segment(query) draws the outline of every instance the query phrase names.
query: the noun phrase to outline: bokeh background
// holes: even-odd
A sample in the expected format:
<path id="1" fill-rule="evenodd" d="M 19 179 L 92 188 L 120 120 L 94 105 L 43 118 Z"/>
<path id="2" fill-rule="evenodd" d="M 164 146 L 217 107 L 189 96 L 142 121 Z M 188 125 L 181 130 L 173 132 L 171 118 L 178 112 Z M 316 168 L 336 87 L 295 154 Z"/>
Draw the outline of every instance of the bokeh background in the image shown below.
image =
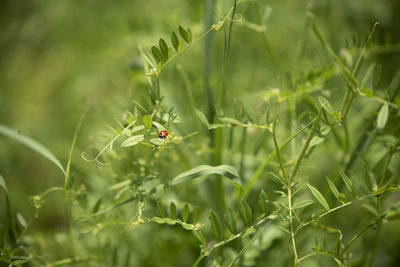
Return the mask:
<path id="1" fill-rule="evenodd" d="M 80 132 L 73 158 L 73 172 L 77 183 L 97 184 L 96 180 L 104 178 L 101 170 L 81 159 L 81 152 L 89 149 L 106 129 L 105 125 L 110 124 L 132 105 L 132 99 L 140 102 L 147 98 L 147 90 L 144 83 L 141 59 L 138 47 L 149 49 L 161 36 L 169 41 L 169 33 L 180 25 L 191 26 L 194 37 L 199 36 L 204 32 L 205 1 L 193 0 L 180 1 L 176 0 L 129 0 L 111 1 L 103 0 L 37 1 L 1 0 L 0 5 L 0 123 L 29 136 L 40 142 L 56 155 L 62 163 L 66 163 L 75 127 L 82 112 L 87 109 L 87 114 Z M 313 0 L 260 0 L 261 5 L 267 7 L 267 32 L 275 60 L 266 52 L 261 35 L 252 29 L 240 24 L 234 25 L 227 80 L 227 103 L 231 103 L 234 97 L 242 98 L 251 103 L 255 101 L 258 93 L 266 89 L 280 86 L 278 76 L 289 71 L 296 72 L 317 66 L 320 56 L 317 52 L 322 49 L 316 38 L 310 32 L 301 60 L 294 62 L 303 33 L 307 9 L 312 11 L 321 30 L 336 52 L 348 42 L 363 42 L 375 21 L 380 21 L 368 60 L 377 62 L 383 66 L 381 87 L 385 88 L 394 74 L 400 67 L 400 1 L 396 0 Z M 64 237 L 56 235 L 65 228 L 62 193 L 51 195 L 36 219 L 29 197 L 41 193 L 51 186 L 63 186 L 63 177 L 55 166 L 30 150 L 4 136 L 0 136 L 0 171 L 7 183 L 14 209 L 20 212 L 30 224 L 29 230 L 33 235 L 39 252 L 52 261 L 67 256 L 56 250 L 61 249 Z M 173 63 L 162 76 L 163 92 L 168 102 L 183 119 L 188 132 L 196 126 L 185 103 L 184 84 L 175 66 L 180 65 L 187 75 L 200 109 L 205 109 L 204 90 L 204 43 L 199 41 Z M 151 251 L 165 248 L 144 242 L 150 246 L 137 250 L 139 266 L 168 266 L 182 256 L 181 266 L 187 266 L 184 261 L 192 262 L 197 252 L 193 249 L 188 251 L 181 247 L 176 251 L 165 250 L 152 257 Z M 399 237 L 390 236 L 397 231 L 388 226 L 383 234 L 386 238 L 379 254 L 380 266 L 395 266 L 399 259 Z M 217 31 L 214 35 L 214 53 L 211 78 L 211 87 L 217 93 L 223 45 L 223 34 Z M 248 5 L 240 6 L 238 11 L 247 21 L 255 23 L 254 9 L 250 0 Z M 215 3 L 214 21 L 218 20 L 217 9 L 224 13 L 232 6 L 232 1 L 222 0 Z M 4 216 L 3 206 L 4 196 L 0 193 L 1 207 L 0 215 Z M 330 165 L 328 161 L 321 164 L 326 167 Z M 55 244 L 56 249 L 46 250 Z M 166 240 L 174 240 L 173 236 Z M 146 233 L 141 237 L 146 239 Z"/>

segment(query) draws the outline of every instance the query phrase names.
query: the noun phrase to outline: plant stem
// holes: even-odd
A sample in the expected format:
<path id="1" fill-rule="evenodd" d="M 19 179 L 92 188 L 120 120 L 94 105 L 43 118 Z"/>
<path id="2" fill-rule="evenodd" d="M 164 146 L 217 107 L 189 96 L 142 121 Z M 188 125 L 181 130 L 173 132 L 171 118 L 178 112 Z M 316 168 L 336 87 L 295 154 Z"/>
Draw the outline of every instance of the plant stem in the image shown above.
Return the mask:
<path id="1" fill-rule="evenodd" d="M 350 240 L 343 249 L 341 253 L 341 255 L 344 255 L 345 251 L 359 238 L 369 229 L 375 225 L 382 220 L 385 216 L 386 215 L 381 215 L 383 216 L 380 216 L 376 219 L 363 228 L 363 229 Z"/>
<path id="2" fill-rule="evenodd" d="M 223 58 L 222 71 L 221 77 L 220 92 L 218 104 L 219 108 L 223 111 L 225 99 L 225 82 L 227 62 L 228 55 L 230 46 L 234 14 L 235 16 L 236 6 L 237 0 L 235 0 L 232 14 L 228 37 L 226 36 L 226 32 L 224 27 L 225 38 Z M 215 140 L 214 144 L 215 150 L 215 157 L 214 161 L 215 165 L 220 165 L 222 161 L 222 129 L 218 128 L 215 132 Z M 217 195 L 219 199 L 218 203 L 220 212 L 224 211 L 226 207 L 225 198 L 224 200 L 225 195 L 223 183 L 222 179 L 219 175 L 216 180 L 216 184 L 215 186 Z M 218 116 L 216 117 L 216 123 L 220 123 Z"/>
<path id="3" fill-rule="evenodd" d="M 310 131 L 307 136 L 306 140 L 298 157 L 293 168 L 289 178 L 289 181 L 293 181 L 295 176 L 297 172 L 301 162 L 308 148 L 314 133 L 314 132 L 316 129 L 320 118 L 321 112 L 322 109 L 320 109 L 317 116 L 314 121 L 313 125 Z"/>
<path id="4" fill-rule="evenodd" d="M 204 54 L 205 58 L 204 75 L 204 88 L 206 99 L 206 105 L 207 115 L 208 121 L 212 122 L 214 118 L 213 97 L 212 91 L 210 85 L 210 79 L 212 71 L 213 51 L 213 41 L 214 33 L 210 32 L 204 39 Z M 213 9 L 215 2 L 214 0 L 205 0 L 205 20 L 204 25 L 205 29 L 210 29 L 214 23 L 213 14 Z"/>
<path id="5" fill-rule="evenodd" d="M 69 234 L 69 243 L 70 247 L 73 247 L 72 240 L 72 227 L 71 229 L 72 221 L 71 202 L 70 186 L 71 188 L 70 181 L 70 170 L 72 159 L 73 150 L 74 150 L 78 134 L 79 131 L 87 111 L 87 109 L 85 109 L 82 113 L 80 117 L 76 126 L 69 155 L 67 164 L 65 169 L 64 190 L 64 203 L 66 211 L 67 227 Z"/>
<path id="6" fill-rule="evenodd" d="M 289 217 L 290 229 L 292 245 L 294 253 L 294 266 L 297 266 L 298 264 L 298 257 L 295 240 L 295 234 L 293 224 L 293 220 L 292 197 L 292 187 L 290 183 L 287 188 L 288 188 L 288 199 L 289 213 Z"/>
<path id="7" fill-rule="evenodd" d="M 308 225 L 325 216 L 335 211 L 350 205 L 354 203 L 369 197 L 373 196 L 374 194 L 372 193 L 356 199 L 352 201 L 344 203 L 343 204 L 329 210 L 315 217 L 311 220 L 301 225 L 297 228 L 295 232 L 297 232 Z"/>
<path id="8" fill-rule="evenodd" d="M 273 126 L 273 130 L 272 134 L 275 147 L 276 154 L 279 162 L 282 173 L 284 183 L 289 187 L 290 185 L 289 179 L 287 177 L 282 159 L 280 153 L 280 149 L 277 142 L 276 137 L 276 116 L 274 119 Z"/>
<path id="9" fill-rule="evenodd" d="M 257 170 L 246 186 L 245 186 L 243 194 L 243 198 L 247 198 L 246 197 L 249 193 L 254 185 L 270 162 L 275 157 L 277 153 L 276 150 L 275 150 L 270 153 L 262 164 Z M 279 150 L 281 150 L 287 146 L 292 140 L 294 138 L 302 132 L 307 128 L 314 122 L 312 121 L 305 126 L 301 129 L 299 130 L 291 136 L 284 140 L 284 142 L 279 146 Z"/>

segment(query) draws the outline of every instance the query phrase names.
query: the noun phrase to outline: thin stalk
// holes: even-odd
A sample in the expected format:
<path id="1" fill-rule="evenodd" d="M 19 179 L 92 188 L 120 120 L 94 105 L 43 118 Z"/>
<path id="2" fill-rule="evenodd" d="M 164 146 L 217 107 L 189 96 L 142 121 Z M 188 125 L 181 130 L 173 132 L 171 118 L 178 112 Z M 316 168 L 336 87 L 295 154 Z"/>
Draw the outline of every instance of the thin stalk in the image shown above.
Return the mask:
<path id="1" fill-rule="evenodd" d="M 374 226 L 375 225 L 382 220 L 385 216 L 386 215 L 381 215 L 383 216 L 380 216 L 376 219 L 367 225 L 358 233 L 349 241 L 343 249 L 341 253 L 341 255 L 345 255 L 344 254 L 354 242 L 360 238 L 363 234 L 367 232 L 367 230 Z"/>
<path id="2" fill-rule="evenodd" d="M 257 170 L 246 186 L 245 186 L 242 197 L 245 198 L 249 193 L 256 182 L 261 176 L 264 170 L 275 156 L 277 154 L 276 150 L 275 150 L 270 153 L 262 164 Z M 279 146 L 279 150 L 281 150 L 285 148 L 292 140 L 307 128 L 314 122 L 312 121 L 305 126 L 301 129 L 299 130 L 291 136 L 284 140 L 284 142 Z"/>
<path id="3" fill-rule="evenodd" d="M 288 197 L 289 215 L 290 230 L 292 245 L 294 253 L 294 266 L 297 266 L 298 264 L 298 257 L 295 240 L 295 234 L 293 224 L 293 220 L 292 197 L 292 187 L 290 183 L 288 186 Z"/>
<path id="4" fill-rule="evenodd" d="M 316 216 L 311 220 L 305 223 L 304 223 L 297 228 L 295 232 L 297 232 L 307 226 L 319 219 L 326 216 L 335 211 L 350 205 L 354 203 L 369 197 L 373 196 L 373 194 L 369 194 L 362 197 L 356 199 L 352 201 L 344 203 L 343 204 L 329 210 L 325 212 L 320 215 Z"/>
<path id="5" fill-rule="evenodd" d="M 197 267 L 203 259 L 205 257 L 204 253 L 201 253 L 194 264 L 193 263 L 193 267 Z"/>
<path id="6" fill-rule="evenodd" d="M 250 246 L 259 236 L 268 225 L 269 224 L 265 224 L 253 237 L 243 248 L 229 264 L 228 267 L 234 266 L 233 265 L 243 254 Z"/>
<path id="7" fill-rule="evenodd" d="M 224 52 L 223 59 L 221 79 L 220 92 L 218 104 L 219 107 L 222 111 L 224 107 L 225 95 L 225 82 L 227 62 L 231 40 L 233 21 L 236 9 L 237 0 L 235 0 L 229 29 L 228 36 L 227 35 L 224 27 L 225 39 Z M 214 144 L 215 148 L 215 157 L 214 162 L 216 165 L 220 165 L 222 161 L 222 129 L 218 128 L 215 132 L 215 140 Z M 215 186 L 217 195 L 219 199 L 218 203 L 220 212 L 224 211 L 226 205 L 224 197 L 225 196 L 222 178 L 219 175 L 216 180 L 216 184 Z M 215 123 L 220 123 L 218 116 Z"/>
<path id="8" fill-rule="evenodd" d="M 382 186 L 385 180 L 385 178 L 387 174 L 389 167 L 389 165 L 391 161 L 394 151 L 394 148 L 391 147 L 389 151 L 388 160 L 387 160 L 382 174 L 379 180 L 378 185 L 380 187 Z"/>
<path id="9" fill-rule="evenodd" d="M 308 258 L 313 256 L 320 255 L 324 255 L 329 257 L 333 259 L 338 265 L 339 266 L 343 266 L 342 262 L 340 262 L 340 260 L 335 257 L 328 252 L 321 251 L 319 252 L 314 252 L 306 255 L 300 258 L 297 263 L 299 264 L 299 263 Z"/>
<path id="10" fill-rule="evenodd" d="M 245 181 L 244 173 L 245 171 L 245 154 L 246 150 L 247 132 L 247 128 L 243 128 L 242 133 L 240 148 L 240 152 L 241 156 L 240 161 L 239 174 L 242 181 Z M 238 186 L 237 189 L 237 194 L 239 198 L 239 200 L 242 192 L 242 187 Z"/>
<path id="11" fill-rule="evenodd" d="M 272 134 L 275 147 L 276 154 L 279 162 L 283 177 L 283 180 L 285 184 L 289 187 L 290 185 L 289 179 L 287 177 L 283 162 L 280 154 L 280 150 L 276 139 L 276 118 L 275 116 L 273 123 L 273 130 Z"/>
<path id="12" fill-rule="evenodd" d="M 212 91 L 210 85 L 210 79 L 212 71 L 213 51 L 213 45 L 214 33 L 210 32 L 204 39 L 204 54 L 205 58 L 204 75 L 204 88 L 206 99 L 206 104 L 207 116 L 208 120 L 212 122 L 214 118 L 213 97 Z M 205 0 L 205 12 L 204 25 L 205 29 L 210 29 L 214 22 L 213 14 L 213 9 L 215 2 L 214 0 Z M 209 133 L 212 134 L 212 132 Z"/>
<path id="13" fill-rule="evenodd" d="M 366 49 L 371 41 L 376 27 L 379 23 L 380 22 L 375 22 L 369 35 L 366 41 L 354 68 L 352 74 L 353 77 L 357 77 L 358 73 L 360 69 L 362 60 L 366 51 Z M 342 103 L 342 108 L 340 113 L 342 116 L 342 121 L 345 121 L 351 105 L 354 98 L 355 94 L 353 90 L 347 90 Z M 351 95 L 350 97 L 350 92 L 348 91 L 351 91 Z"/>
<path id="14" fill-rule="evenodd" d="M 71 204 L 70 183 L 70 170 L 72 159 L 73 150 L 74 150 L 78 134 L 79 131 L 87 111 L 87 108 L 81 115 L 76 126 L 69 155 L 67 164 L 65 169 L 64 190 L 64 203 L 66 211 L 67 224 L 67 228 L 69 233 L 69 243 L 72 248 L 72 229 L 71 227 L 72 223 Z"/>
<path id="15" fill-rule="evenodd" d="M 289 180 L 292 182 L 297 172 L 301 162 L 308 148 L 314 133 L 314 132 L 316 129 L 320 118 L 321 112 L 322 109 L 320 109 L 317 116 L 314 121 L 313 125 L 310 131 L 307 136 L 306 140 L 299 155 L 291 172 Z"/>

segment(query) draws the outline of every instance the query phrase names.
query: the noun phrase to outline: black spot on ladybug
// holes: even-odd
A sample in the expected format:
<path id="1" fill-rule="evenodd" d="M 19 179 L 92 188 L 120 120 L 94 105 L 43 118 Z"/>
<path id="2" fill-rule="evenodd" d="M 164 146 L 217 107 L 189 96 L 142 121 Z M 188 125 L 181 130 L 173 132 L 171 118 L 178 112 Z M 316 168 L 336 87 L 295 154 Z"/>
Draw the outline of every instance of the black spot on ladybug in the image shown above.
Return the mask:
<path id="1" fill-rule="evenodd" d="M 159 138 L 164 140 L 168 135 L 168 132 L 166 131 L 161 131 L 159 134 L 158 138 L 159 136 Z"/>

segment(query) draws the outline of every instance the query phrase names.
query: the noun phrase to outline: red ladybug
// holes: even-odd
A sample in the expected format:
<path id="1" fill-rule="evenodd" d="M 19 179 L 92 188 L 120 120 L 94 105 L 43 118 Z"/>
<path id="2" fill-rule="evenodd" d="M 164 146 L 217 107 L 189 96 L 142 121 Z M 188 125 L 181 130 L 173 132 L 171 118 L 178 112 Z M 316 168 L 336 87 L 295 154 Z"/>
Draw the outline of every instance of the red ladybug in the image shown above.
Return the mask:
<path id="1" fill-rule="evenodd" d="M 164 130 L 159 133 L 159 138 L 164 140 L 168 135 L 168 132 Z"/>

